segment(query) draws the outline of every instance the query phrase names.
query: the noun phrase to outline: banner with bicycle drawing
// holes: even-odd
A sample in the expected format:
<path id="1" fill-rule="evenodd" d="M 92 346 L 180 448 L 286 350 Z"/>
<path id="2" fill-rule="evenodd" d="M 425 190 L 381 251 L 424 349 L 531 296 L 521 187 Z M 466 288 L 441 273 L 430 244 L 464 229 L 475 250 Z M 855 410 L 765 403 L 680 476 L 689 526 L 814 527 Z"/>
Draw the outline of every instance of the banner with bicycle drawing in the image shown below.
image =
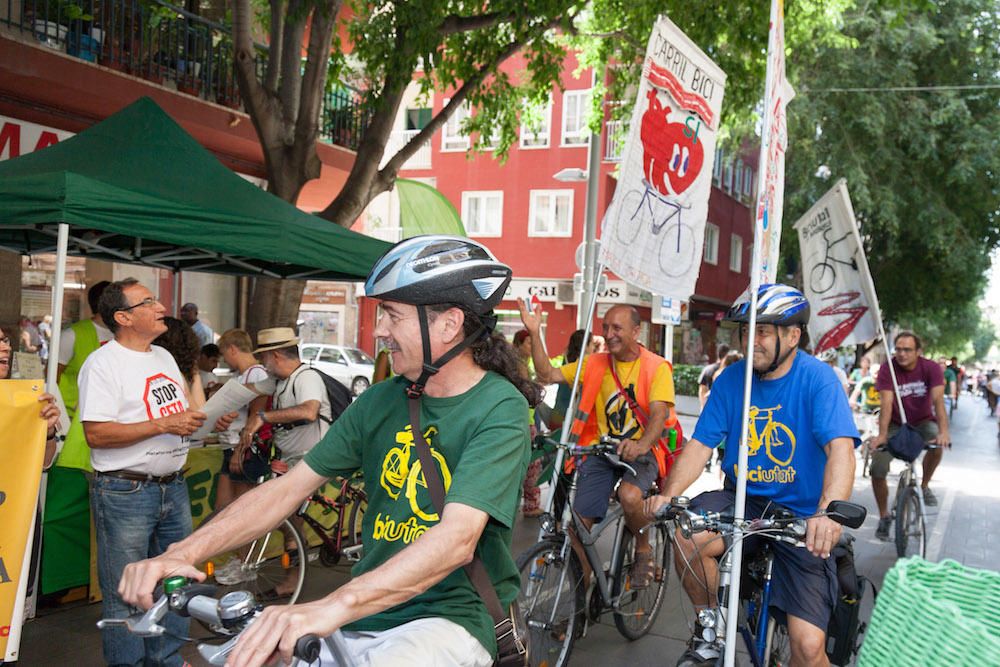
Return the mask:
<path id="1" fill-rule="evenodd" d="M 802 262 L 804 291 L 812 306 L 809 327 L 810 336 L 815 342 L 814 353 L 842 346 L 867 342 L 878 337 L 880 315 L 877 298 L 865 255 L 845 180 L 841 179 L 793 225 L 798 233 Z"/>
<path id="2" fill-rule="evenodd" d="M 715 154 L 716 138 L 726 78 L 726 74 L 665 16 L 661 16 L 652 31 L 637 97 L 623 153 L 617 189 L 602 223 L 602 261 L 623 280 L 660 295 L 688 299 L 693 292 L 699 271 Z"/>

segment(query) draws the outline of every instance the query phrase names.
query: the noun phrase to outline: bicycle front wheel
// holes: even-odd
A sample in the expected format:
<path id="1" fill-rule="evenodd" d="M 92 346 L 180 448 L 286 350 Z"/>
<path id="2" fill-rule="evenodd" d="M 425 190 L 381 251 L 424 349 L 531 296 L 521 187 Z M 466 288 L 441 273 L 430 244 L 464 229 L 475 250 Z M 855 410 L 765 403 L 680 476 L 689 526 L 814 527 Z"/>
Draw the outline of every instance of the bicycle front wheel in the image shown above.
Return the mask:
<path id="1" fill-rule="evenodd" d="M 908 486 L 900 492 L 897 500 L 896 513 L 895 540 L 897 555 L 901 558 L 914 555 L 925 556 L 926 538 L 926 527 L 918 490 L 915 486 Z"/>
<path id="2" fill-rule="evenodd" d="M 274 529 L 250 542 L 207 559 L 202 568 L 209 576 L 206 582 L 218 585 L 223 593 L 238 590 L 250 591 L 264 606 L 294 604 L 300 596 L 304 584 L 307 561 L 306 545 L 299 531 L 289 519 L 285 519 Z"/>
<path id="3" fill-rule="evenodd" d="M 612 585 L 612 595 L 615 602 L 614 611 L 615 624 L 620 633 L 629 640 L 637 640 L 649 632 L 662 605 L 668 580 L 669 571 L 671 544 L 670 536 L 664 523 L 648 526 L 647 531 L 652 549 L 653 577 L 648 586 L 637 589 L 633 586 L 629 571 L 635 559 L 634 539 L 630 531 L 625 531 L 620 549 L 618 561 L 620 565 Z"/>
<path id="4" fill-rule="evenodd" d="M 537 543 L 519 557 L 518 566 L 521 576 L 521 586 L 518 599 L 519 608 L 529 635 L 529 657 L 531 667 L 560 667 L 568 662 L 576 636 L 582 628 L 585 595 L 581 565 L 573 549 L 567 545 L 566 558 L 562 557 L 563 543 L 552 540 Z"/>

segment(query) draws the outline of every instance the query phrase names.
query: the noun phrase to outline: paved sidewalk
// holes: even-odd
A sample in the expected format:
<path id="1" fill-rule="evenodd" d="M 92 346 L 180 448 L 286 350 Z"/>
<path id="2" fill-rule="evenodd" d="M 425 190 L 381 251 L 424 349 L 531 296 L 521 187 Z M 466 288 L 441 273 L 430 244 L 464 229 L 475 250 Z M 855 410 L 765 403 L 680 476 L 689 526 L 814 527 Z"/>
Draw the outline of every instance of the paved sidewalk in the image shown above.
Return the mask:
<path id="1" fill-rule="evenodd" d="M 932 560 L 952 558 L 972 567 L 1000 570 L 1000 451 L 997 446 L 996 420 L 987 418 L 984 400 L 963 395 L 952 426 L 953 450 L 948 450 L 932 484 L 941 504 L 936 508 L 930 508 L 928 557 Z M 672 665 L 681 654 L 689 632 L 687 623 L 693 614 L 679 588 L 676 576 L 672 576 L 663 608 L 651 633 L 638 641 L 628 642 L 616 632 L 610 614 L 575 645 L 571 662 L 580 665 L 596 664 L 635 667 Z M 71 664 L 75 667 L 102 666 L 99 635 L 94 625 L 100 616 L 100 605 L 86 605 L 52 613 L 26 624 L 21 646 L 21 665 L 54 665 Z M 873 538 L 877 518 L 869 480 L 860 478 L 860 467 L 853 500 L 869 507 L 869 519 L 857 532 L 856 553 L 860 570 L 880 587 L 883 576 L 896 560 L 894 546 Z M 348 573 L 342 567 L 327 569 L 315 562 L 309 569 L 303 600 L 317 599 L 345 581 Z M 537 537 L 536 521 L 520 521 L 516 527 L 513 549 L 517 555 L 531 545 Z M 678 399 L 684 433 L 692 434 L 698 403 Z M 717 468 L 711 474 L 704 474 L 689 494 L 720 486 Z M 189 646 L 183 654 L 195 665 L 202 664 Z M 889 486 L 894 487 L 896 474 L 890 475 Z M 866 619 L 871 609 L 864 609 L 861 615 Z M 899 463 L 893 469 L 898 473 Z"/>

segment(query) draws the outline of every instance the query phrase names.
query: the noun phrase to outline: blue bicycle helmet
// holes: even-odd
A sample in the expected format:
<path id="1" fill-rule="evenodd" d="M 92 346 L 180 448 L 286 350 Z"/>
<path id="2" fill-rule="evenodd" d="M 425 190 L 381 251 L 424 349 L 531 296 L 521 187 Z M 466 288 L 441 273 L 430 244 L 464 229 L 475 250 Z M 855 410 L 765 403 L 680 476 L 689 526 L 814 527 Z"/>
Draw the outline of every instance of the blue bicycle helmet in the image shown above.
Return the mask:
<path id="1" fill-rule="evenodd" d="M 756 322 L 762 324 L 773 324 L 782 326 L 807 325 L 810 317 L 810 306 L 808 300 L 798 289 L 782 284 L 761 284 L 758 289 L 757 314 Z M 724 316 L 724 321 L 748 323 L 750 319 L 750 296 L 749 289 L 733 303 Z"/>

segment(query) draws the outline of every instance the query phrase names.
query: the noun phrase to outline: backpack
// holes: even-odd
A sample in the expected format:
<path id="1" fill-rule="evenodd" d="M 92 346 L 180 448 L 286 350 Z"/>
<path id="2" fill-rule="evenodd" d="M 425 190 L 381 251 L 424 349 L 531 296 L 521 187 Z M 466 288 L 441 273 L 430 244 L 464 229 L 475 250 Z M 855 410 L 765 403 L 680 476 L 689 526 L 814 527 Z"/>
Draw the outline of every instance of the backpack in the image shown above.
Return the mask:
<path id="1" fill-rule="evenodd" d="M 847 665 L 859 648 L 858 637 L 866 630 L 866 623 L 860 621 L 859 615 L 865 593 L 868 588 L 877 596 L 877 591 L 872 583 L 866 578 L 857 574 L 854 559 L 853 544 L 854 536 L 844 535 L 841 540 L 832 550 L 831 557 L 835 560 L 839 590 L 835 606 L 827 629 L 826 652 L 831 663 L 835 665 Z"/>
<path id="2" fill-rule="evenodd" d="M 347 408 L 353 400 L 351 392 L 342 384 L 337 380 L 315 367 L 309 366 L 306 370 L 310 370 L 318 374 L 323 382 L 331 411 L 331 417 L 328 419 L 319 412 L 319 419 L 331 425 Z M 292 392 L 294 397 L 294 386 Z"/>

